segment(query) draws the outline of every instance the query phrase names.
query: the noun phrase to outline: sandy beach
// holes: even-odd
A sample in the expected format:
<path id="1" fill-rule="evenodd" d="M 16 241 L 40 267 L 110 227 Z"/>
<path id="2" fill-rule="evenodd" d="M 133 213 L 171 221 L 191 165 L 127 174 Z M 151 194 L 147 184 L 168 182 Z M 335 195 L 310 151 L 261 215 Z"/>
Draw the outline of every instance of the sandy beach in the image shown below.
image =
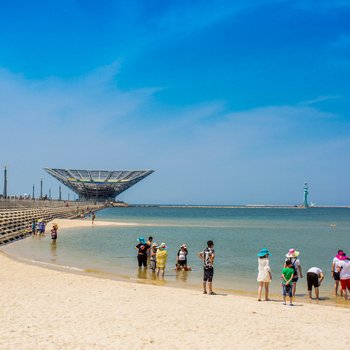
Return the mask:
<path id="1" fill-rule="evenodd" d="M 47 269 L 13 260 L 2 253 L 0 257 L 1 324 L 0 335 L 0 349 L 178 349 L 200 349 L 204 347 L 216 349 L 273 349 L 294 346 L 303 349 L 330 349 L 340 340 L 343 344 L 350 340 L 347 324 L 350 319 L 350 309 L 313 303 L 297 303 L 292 307 L 282 305 L 281 301 L 259 302 L 252 298 L 232 295 L 203 295 L 200 290 L 189 290 L 110 280 Z M 92 225 L 90 220 L 55 220 L 61 228 L 83 225 Z M 105 225 L 101 221 L 95 225 Z"/>

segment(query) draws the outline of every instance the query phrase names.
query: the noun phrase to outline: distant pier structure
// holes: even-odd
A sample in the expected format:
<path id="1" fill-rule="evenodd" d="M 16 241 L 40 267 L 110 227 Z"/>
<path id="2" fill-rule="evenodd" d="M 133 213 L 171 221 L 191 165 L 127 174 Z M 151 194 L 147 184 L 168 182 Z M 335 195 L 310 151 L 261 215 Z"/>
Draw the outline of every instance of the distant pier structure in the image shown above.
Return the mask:
<path id="1" fill-rule="evenodd" d="M 304 197 L 303 204 L 305 208 L 308 208 L 309 206 L 308 201 L 309 187 L 306 181 L 304 184 Z"/>
<path id="2" fill-rule="evenodd" d="M 79 200 L 84 200 L 100 202 L 108 200 L 114 201 L 116 196 L 128 189 L 154 172 L 153 170 L 88 170 L 66 169 L 45 168 L 45 171 L 51 175 L 66 186 L 73 191 L 79 196 Z"/>

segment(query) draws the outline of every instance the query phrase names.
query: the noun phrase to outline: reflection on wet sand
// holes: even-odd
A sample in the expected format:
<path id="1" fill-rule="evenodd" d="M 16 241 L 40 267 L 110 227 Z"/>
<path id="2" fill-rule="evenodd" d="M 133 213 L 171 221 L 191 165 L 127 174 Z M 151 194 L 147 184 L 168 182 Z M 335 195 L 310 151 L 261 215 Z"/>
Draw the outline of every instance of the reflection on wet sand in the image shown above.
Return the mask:
<path id="1" fill-rule="evenodd" d="M 176 273 L 176 280 L 183 282 L 187 282 L 188 276 L 189 275 L 188 271 L 182 270 L 177 270 Z"/>
<path id="2" fill-rule="evenodd" d="M 51 261 L 56 261 L 57 253 L 57 246 L 56 242 L 52 242 L 50 245 Z"/>

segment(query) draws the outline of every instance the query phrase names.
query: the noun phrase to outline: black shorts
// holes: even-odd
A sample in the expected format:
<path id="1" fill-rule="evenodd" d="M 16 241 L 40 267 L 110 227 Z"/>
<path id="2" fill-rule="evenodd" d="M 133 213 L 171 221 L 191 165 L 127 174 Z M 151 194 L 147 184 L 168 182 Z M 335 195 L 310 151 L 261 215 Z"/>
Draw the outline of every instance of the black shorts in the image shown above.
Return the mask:
<path id="1" fill-rule="evenodd" d="M 212 267 L 208 268 L 204 268 L 204 274 L 203 281 L 213 282 L 212 281 L 214 273 L 214 268 Z"/>
<path id="2" fill-rule="evenodd" d="M 179 266 L 186 266 L 187 264 L 187 260 L 179 260 L 178 263 Z"/>
<path id="3" fill-rule="evenodd" d="M 139 254 L 137 257 L 138 261 L 138 266 L 141 267 L 142 265 L 146 267 L 147 265 L 147 256 L 146 254 L 144 255 Z"/>
<path id="4" fill-rule="evenodd" d="M 333 274 L 333 278 L 335 281 L 339 281 L 340 279 L 340 273 L 338 272 L 334 272 Z"/>
<path id="5" fill-rule="evenodd" d="M 319 279 L 318 274 L 317 274 L 313 272 L 308 272 L 307 275 L 307 279 L 308 291 L 310 291 L 312 290 L 312 286 L 316 288 L 319 287 Z"/>
<path id="6" fill-rule="evenodd" d="M 292 282 L 295 282 L 295 284 L 298 280 L 298 275 L 294 275 L 293 280 L 292 278 Z"/>

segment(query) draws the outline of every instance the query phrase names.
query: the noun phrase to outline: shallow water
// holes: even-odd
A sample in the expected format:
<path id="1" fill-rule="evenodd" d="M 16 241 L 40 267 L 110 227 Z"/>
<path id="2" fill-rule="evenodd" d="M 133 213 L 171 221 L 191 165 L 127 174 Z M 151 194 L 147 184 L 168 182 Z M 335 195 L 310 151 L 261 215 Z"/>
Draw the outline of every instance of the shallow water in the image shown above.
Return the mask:
<path id="1" fill-rule="evenodd" d="M 307 209 L 289 208 L 192 208 L 133 207 L 129 208 L 108 208 L 96 213 L 96 220 L 136 223 L 136 226 L 115 227 L 117 226 L 79 228 L 60 230 L 56 246 L 51 245 L 49 236 L 38 238 L 29 238 L 3 247 L 6 252 L 26 259 L 75 268 L 104 276 L 139 281 L 145 281 L 190 287 L 201 285 L 202 271 L 201 262 L 195 254 L 205 248 L 207 240 L 212 239 L 215 244 L 216 255 L 214 285 L 222 290 L 255 293 L 257 286 L 257 252 L 264 247 L 268 248 L 272 254 L 270 261 L 273 277 L 271 284 L 272 293 L 280 294 L 280 274 L 285 255 L 291 247 L 300 251 L 300 258 L 304 274 L 312 266 L 320 267 L 324 272 L 326 277 L 321 289 L 321 295 L 331 299 L 333 282 L 330 277 L 332 260 L 338 249 L 350 250 L 350 208 L 311 208 Z M 138 237 L 143 236 L 147 239 L 151 234 L 157 243 L 166 242 L 169 254 L 165 280 L 159 282 L 150 271 L 141 271 L 137 268 L 135 244 Z M 189 250 L 188 262 L 192 267 L 193 271 L 186 273 L 177 273 L 173 270 L 179 245 L 186 243 Z M 305 278 L 298 283 L 297 294 L 306 295 L 306 282 Z"/>

